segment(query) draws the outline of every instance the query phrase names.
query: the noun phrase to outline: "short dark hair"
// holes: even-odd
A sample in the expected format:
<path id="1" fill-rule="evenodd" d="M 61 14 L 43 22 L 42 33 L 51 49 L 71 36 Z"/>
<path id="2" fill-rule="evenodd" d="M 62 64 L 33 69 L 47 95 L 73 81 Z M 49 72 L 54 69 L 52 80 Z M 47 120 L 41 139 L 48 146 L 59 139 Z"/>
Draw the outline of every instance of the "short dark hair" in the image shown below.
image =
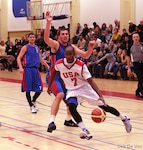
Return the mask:
<path id="1" fill-rule="evenodd" d="M 68 50 L 72 50 L 74 53 L 74 48 L 70 45 L 66 47 L 65 50 L 65 51 Z"/>
<path id="2" fill-rule="evenodd" d="M 57 36 L 59 36 L 61 32 L 62 31 L 66 31 L 64 30 L 68 31 L 69 30 L 65 28 L 60 27 L 62 28 L 59 28 L 57 32 Z M 69 33 L 70 32 L 68 32 L 68 33 Z"/>
<path id="3" fill-rule="evenodd" d="M 31 32 L 28 34 L 28 38 L 30 35 L 34 35 L 34 36 L 36 35 L 32 32 Z"/>

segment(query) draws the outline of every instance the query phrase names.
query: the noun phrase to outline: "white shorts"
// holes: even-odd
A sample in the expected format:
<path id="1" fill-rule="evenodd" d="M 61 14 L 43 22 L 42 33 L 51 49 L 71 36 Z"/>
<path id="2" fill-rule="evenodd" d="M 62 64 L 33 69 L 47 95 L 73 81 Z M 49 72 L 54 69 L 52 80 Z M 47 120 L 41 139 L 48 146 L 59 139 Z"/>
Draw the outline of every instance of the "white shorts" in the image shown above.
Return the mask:
<path id="1" fill-rule="evenodd" d="M 83 86 L 82 88 L 74 90 L 68 90 L 66 98 L 67 99 L 71 97 L 77 97 L 78 101 L 78 103 L 80 103 L 86 100 L 90 105 L 99 105 L 97 106 L 101 105 L 105 105 L 104 104 L 100 99 L 99 101 L 99 95 L 94 91 L 90 85 L 85 85 L 87 86 Z"/>

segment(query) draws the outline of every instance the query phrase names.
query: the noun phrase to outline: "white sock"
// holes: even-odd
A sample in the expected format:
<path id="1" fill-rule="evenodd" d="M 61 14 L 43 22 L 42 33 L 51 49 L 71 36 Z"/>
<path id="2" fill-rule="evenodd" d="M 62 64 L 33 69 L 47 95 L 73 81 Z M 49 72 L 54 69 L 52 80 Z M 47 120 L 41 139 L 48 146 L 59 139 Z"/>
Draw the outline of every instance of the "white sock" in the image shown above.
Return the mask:
<path id="1" fill-rule="evenodd" d="M 71 120 L 71 115 L 67 115 L 65 120 L 67 121 Z"/>
<path id="2" fill-rule="evenodd" d="M 118 117 L 122 120 L 124 120 L 125 119 L 124 115 L 121 115 Z"/>
<path id="3" fill-rule="evenodd" d="M 53 115 L 50 115 L 50 122 L 48 123 L 54 122 L 55 121 L 55 117 L 57 116 Z"/>
<path id="4" fill-rule="evenodd" d="M 83 122 L 79 122 L 81 123 L 78 123 L 78 125 L 81 129 L 85 128 L 86 130 L 86 128 Z"/>

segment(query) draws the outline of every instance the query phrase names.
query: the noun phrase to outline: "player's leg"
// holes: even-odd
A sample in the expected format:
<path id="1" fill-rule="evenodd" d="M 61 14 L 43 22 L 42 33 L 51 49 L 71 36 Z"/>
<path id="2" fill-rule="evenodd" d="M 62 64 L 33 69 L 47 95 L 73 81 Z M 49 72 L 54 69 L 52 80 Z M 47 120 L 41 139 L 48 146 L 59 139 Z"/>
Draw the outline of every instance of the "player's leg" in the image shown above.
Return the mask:
<path id="1" fill-rule="evenodd" d="M 71 119 L 71 113 L 68 106 L 66 105 L 67 108 L 66 110 L 67 110 L 67 116 L 66 116 L 64 124 L 65 126 L 70 126 L 70 127 L 78 127 L 78 125 L 75 122 L 73 122 L 73 120 Z M 67 104 L 67 103 L 66 103 Z"/>
<path id="2" fill-rule="evenodd" d="M 31 100 L 31 97 L 30 92 L 26 92 L 26 98 L 30 107 L 31 111 L 31 113 L 37 113 L 37 111 L 34 106 Z"/>
<path id="3" fill-rule="evenodd" d="M 70 111 L 72 116 L 77 123 L 80 128 L 81 128 L 80 137 L 80 138 L 85 139 L 85 138 L 89 140 L 90 138 L 91 140 L 92 136 L 88 130 L 87 129 L 82 120 L 82 118 L 80 114 L 78 113 L 77 108 L 78 104 L 77 99 L 76 97 L 71 97 L 67 99 L 69 108 Z"/>
<path id="4" fill-rule="evenodd" d="M 36 101 L 40 95 L 43 90 L 43 86 L 40 73 L 38 69 L 39 68 L 31 68 L 32 72 L 31 70 L 32 76 L 32 81 L 33 79 L 32 84 L 32 91 L 35 91 L 35 93 L 32 99 L 32 101 L 37 111 L 39 110 L 39 109 L 36 104 Z"/>
<path id="5" fill-rule="evenodd" d="M 32 72 L 31 68 L 25 68 L 24 71 L 22 83 L 22 92 L 26 92 L 26 98 L 30 107 L 30 109 L 32 113 L 36 113 L 37 111 L 34 106 L 31 99 L 30 91 L 32 91 Z"/>
<path id="6" fill-rule="evenodd" d="M 130 118 L 125 115 L 120 114 L 120 112 L 115 108 L 108 105 L 104 105 L 103 101 L 99 100 L 99 97 L 95 91 L 90 87 L 86 87 L 79 93 L 82 93 L 81 98 L 83 98 L 87 100 L 87 102 L 93 106 L 93 105 L 97 105 L 104 110 L 106 111 L 104 112 L 108 112 L 120 118 L 123 122 L 125 126 L 126 130 L 128 133 L 131 132 L 132 126 L 130 123 Z"/>
<path id="7" fill-rule="evenodd" d="M 47 132 L 51 132 L 56 129 L 56 126 L 54 122 L 55 122 L 55 118 L 58 112 L 61 100 L 65 99 L 65 95 L 66 91 L 63 81 L 59 79 L 58 80 L 56 79 L 53 83 L 51 88 L 53 93 L 55 96 L 55 98 L 52 104 L 51 109 L 50 121 L 48 127 Z M 68 126 L 72 126 L 73 127 L 77 126 L 71 119 L 70 115 L 71 116 L 72 115 L 67 114 L 67 117 L 65 123 L 64 121 L 64 125 Z"/>
<path id="8" fill-rule="evenodd" d="M 40 96 L 41 92 L 35 92 L 34 96 L 33 97 L 32 103 L 33 103 L 37 111 L 39 111 L 39 108 L 37 106 L 36 101 L 39 96 Z"/>
<path id="9" fill-rule="evenodd" d="M 125 126 L 126 132 L 129 133 L 131 132 L 132 128 L 132 126 L 130 122 L 130 118 L 126 115 L 121 115 L 119 111 L 113 107 L 112 107 L 108 105 L 104 106 L 106 105 L 101 105 L 103 106 L 98 106 L 101 108 L 107 112 L 108 112 L 120 118 L 123 122 Z"/>

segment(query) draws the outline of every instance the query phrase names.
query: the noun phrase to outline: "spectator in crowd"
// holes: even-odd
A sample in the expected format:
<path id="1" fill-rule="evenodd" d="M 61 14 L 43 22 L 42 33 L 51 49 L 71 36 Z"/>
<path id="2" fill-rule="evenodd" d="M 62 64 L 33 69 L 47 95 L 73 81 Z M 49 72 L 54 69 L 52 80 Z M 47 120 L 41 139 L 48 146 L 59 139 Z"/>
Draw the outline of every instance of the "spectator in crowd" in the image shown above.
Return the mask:
<path id="1" fill-rule="evenodd" d="M 140 22 L 138 26 L 140 27 L 141 31 L 143 31 L 143 20 L 140 20 Z"/>
<path id="2" fill-rule="evenodd" d="M 82 35 L 81 36 L 80 34 L 79 39 L 77 43 L 77 47 L 82 50 L 84 50 L 84 47 L 86 42 Z M 86 34 L 86 36 L 87 36 L 87 35 Z"/>
<path id="3" fill-rule="evenodd" d="M 79 35 L 80 36 L 82 31 L 82 27 L 79 22 L 78 24 L 77 22 L 77 25 L 76 30 L 72 39 L 72 43 L 74 44 L 78 44 L 77 43 L 79 39 Z"/>
<path id="4" fill-rule="evenodd" d="M 88 35 L 85 36 L 85 41 L 84 50 L 87 51 L 88 49 L 89 42 L 90 40 L 90 36 Z"/>
<path id="5" fill-rule="evenodd" d="M 81 33 L 83 37 L 84 39 L 87 34 L 88 34 L 89 30 L 88 26 L 85 22 L 84 27 L 85 28 L 83 28 Z"/>
<path id="6" fill-rule="evenodd" d="M 106 23 L 102 23 L 100 31 L 101 35 L 100 34 L 100 39 L 103 41 L 105 41 L 105 38 L 107 27 Z"/>
<path id="7" fill-rule="evenodd" d="M 108 28 L 110 33 L 112 34 L 113 32 L 113 25 L 111 24 L 110 23 Z"/>
<path id="8" fill-rule="evenodd" d="M 50 33 L 50 38 L 55 39 L 56 39 L 57 32 L 57 28 L 56 30 L 54 26 L 51 26 Z"/>
<path id="9" fill-rule="evenodd" d="M 122 65 L 121 59 L 122 55 L 121 57 L 122 53 L 122 49 L 118 49 L 116 57 L 116 61 L 113 67 L 111 75 L 113 79 L 117 79 L 117 74 L 121 65 Z"/>
<path id="10" fill-rule="evenodd" d="M 126 49 L 128 57 L 129 55 L 130 57 L 130 49 L 132 45 L 132 40 L 131 40 L 129 35 L 126 35 L 124 38 L 124 39 L 121 44 L 120 48 L 123 50 L 124 49 Z"/>
<path id="11" fill-rule="evenodd" d="M 127 74 L 128 64 L 127 64 L 129 60 L 129 55 L 128 57 L 127 52 L 124 48 L 124 50 L 122 50 L 121 59 L 121 63 L 119 67 L 120 75 L 121 75 L 120 78 L 122 80 L 127 80 L 128 79 Z M 130 66 L 129 65 L 129 67 L 130 67 Z"/>
<path id="12" fill-rule="evenodd" d="M 143 31 L 141 30 L 141 26 L 137 25 L 139 26 L 136 26 L 136 33 L 138 33 L 140 37 L 140 41 L 143 45 Z"/>
<path id="13" fill-rule="evenodd" d="M 125 36 L 128 36 L 128 33 L 126 29 L 124 28 L 123 27 L 121 37 L 120 41 L 123 42 L 125 40 Z"/>
<path id="14" fill-rule="evenodd" d="M 111 75 L 113 66 L 114 66 L 116 61 L 116 56 L 115 58 L 114 53 L 111 53 L 109 48 L 107 48 L 109 47 L 105 48 L 105 53 L 106 53 L 103 57 L 96 61 L 96 64 L 98 64 L 104 60 L 107 59 L 108 62 L 107 63 L 105 67 L 106 75 L 108 77 Z"/>
<path id="15" fill-rule="evenodd" d="M 120 21 L 116 19 L 114 21 L 114 29 L 117 28 L 119 32 L 120 28 Z"/>
<path id="16" fill-rule="evenodd" d="M 87 61 L 87 66 L 89 70 L 89 71 L 93 77 L 97 77 L 96 72 L 97 74 L 97 66 L 96 62 L 98 58 L 98 53 L 96 49 L 94 49 L 91 56 L 90 57 Z"/>
<path id="17" fill-rule="evenodd" d="M 9 46 L 9 45 L 11 41 L 9 36 L 8 35 L 7 39 L 6 43 L 5 41 L 6 47 Z"/>
<path id="18" fill-rule="evenodd" d="M 114 43 L 118 43 L 116 42 L 120 41 L 121 37 L 121 33 L 120 35 L 118 28 L 114 28 L 114 31 L 110 40 L 110 41 L 114 41 Z"/>
<path id="19" fill-rule="evenodd" d="M 128 30 L 130 36 L 132 36 L 132 34 L 136 32 L 136 25 L 132 22 L 134 21 L 129 20 L 131 21 L 128 21 L 129 25 Z"/>
<path id="20" fill-rule="evenodd" d="M 105 41 L 108 45 L 109 44 L 112 37 L 112 34 L 109 29 L 110 28 L 106 29 L 105 34 Z"/>
<path id="21" fill-rule="evenodd" d="M 20 42 L 21 40 L 21 45 L 23 46 L 28 43 L 28 40 L 23 36 L 22 35 Z"/>
<path id="22" fill-rule="evenodd" d="M 7 66 L 6 51 L 5 53 L 6 48 L 5 43 L 3 40 L 0 42 L 0 68 L 1 70 L 5 70 L 5 69 Z"/>
<path id="23" fill-rule="evenodd" d="M 96 69 L 97 74 L 96 72 L 97 77 L 102 78 L 104 78 L 104 75 L 105 67 L 107 63 L 107 59 L 104 59 L 104 60 L 97 64 L 97 71 Z M 103 51 L 99 51 L 98 53 L 98 57 L 97 60 L 101 59 L 104 55 Z"/>
<path id="24" fill-rule="evenodd" d="M 117 45 L 113 42 L 115 41 L 111 41 L 109 44 L 108 49 L 109 47 L 111 54 L 112 52 L 115 56 L 117 53 Z"/>
<path id="25" fill-rule="evenodd" d="M 15 60 L 16 53 L 16 49 L 12 42 L 10 42 L 8 46 L 7 44 L 6 50 L 6 54 L 10 57 L 7 59 L 8 63 L 8 69 L 11 73 L 12 72 L 13 64 Z"/>

